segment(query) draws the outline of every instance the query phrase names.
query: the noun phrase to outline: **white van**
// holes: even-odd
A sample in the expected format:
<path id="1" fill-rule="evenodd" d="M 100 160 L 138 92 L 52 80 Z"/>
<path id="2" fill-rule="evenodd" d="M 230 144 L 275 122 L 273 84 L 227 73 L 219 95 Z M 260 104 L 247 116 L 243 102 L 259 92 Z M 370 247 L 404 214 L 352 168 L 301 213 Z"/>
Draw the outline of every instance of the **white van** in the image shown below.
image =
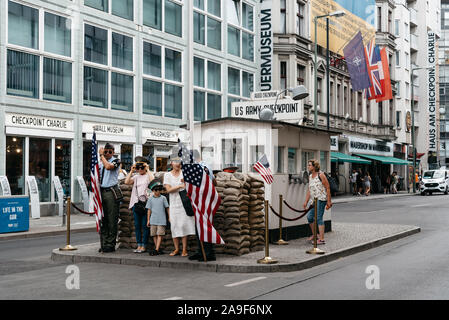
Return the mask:
<path id="1" fill-rule="evenodd" d="M 429 170 L 424 172 L 420 186 L 421 195 L 430 194 L 434 192 L 442 192 L 447 195 L 449 191 L 449 170 L 445 170 L 439 169 L 441 170 Z"/>

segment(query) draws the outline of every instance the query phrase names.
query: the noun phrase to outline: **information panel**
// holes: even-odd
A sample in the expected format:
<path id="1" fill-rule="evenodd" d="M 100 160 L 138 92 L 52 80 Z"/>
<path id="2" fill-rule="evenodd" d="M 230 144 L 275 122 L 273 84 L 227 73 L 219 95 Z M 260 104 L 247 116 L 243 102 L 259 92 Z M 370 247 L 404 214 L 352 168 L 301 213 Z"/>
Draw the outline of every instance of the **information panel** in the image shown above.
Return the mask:
<path id="1" fill-rule="evenodd" d="M 25 196 L 0 196 L 0 233 L 7 233 L 25 231 L 29 231 L 29 197 Z"/>

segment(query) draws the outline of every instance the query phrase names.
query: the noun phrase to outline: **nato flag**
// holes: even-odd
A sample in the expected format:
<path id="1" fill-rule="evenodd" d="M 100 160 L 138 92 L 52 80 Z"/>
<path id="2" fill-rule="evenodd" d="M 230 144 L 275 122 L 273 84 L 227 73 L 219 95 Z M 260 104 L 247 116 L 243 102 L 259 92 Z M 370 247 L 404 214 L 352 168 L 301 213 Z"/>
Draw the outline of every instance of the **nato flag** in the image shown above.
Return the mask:
<path id="1" fill-rule="evenodd" d="M 352 88 L 356 91 L 368 88 L 370 87 L 370 82 L 367 67 L 365 56 L 364 47 L 362 39 L 362 35 L 360 30 L 356 35 L 347 45 L 343 50 L 349 73 L 350 73 Z"/>

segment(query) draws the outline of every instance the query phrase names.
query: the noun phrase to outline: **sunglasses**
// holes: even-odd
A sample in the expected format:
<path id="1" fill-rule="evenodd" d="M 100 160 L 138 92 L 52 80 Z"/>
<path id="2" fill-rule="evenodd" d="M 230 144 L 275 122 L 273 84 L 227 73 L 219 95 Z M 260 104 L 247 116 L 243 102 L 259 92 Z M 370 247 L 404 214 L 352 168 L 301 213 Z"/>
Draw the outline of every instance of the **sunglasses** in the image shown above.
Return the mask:
<path id="1" fill-rule="evenodd" d="M 145 168 L 144 166 L 136 166 L 137 171 L 138 170 L 141 170 Z"/>
<path id="2" fill-rule="evenodd" d="M 115 152 L 112 150 L 106 150 L 105 149 L 104 154 L 112 154 Z"/>

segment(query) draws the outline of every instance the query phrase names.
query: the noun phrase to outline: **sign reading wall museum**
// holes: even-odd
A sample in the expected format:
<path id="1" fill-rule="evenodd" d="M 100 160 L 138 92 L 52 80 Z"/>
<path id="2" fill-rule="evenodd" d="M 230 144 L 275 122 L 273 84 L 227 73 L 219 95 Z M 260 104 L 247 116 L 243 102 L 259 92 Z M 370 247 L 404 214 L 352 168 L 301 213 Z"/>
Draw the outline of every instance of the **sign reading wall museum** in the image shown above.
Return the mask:
<path id="1" fill-rule="evenodd" d="M 437 152 L 437 134 L 436 111 L 437 104 L 436 89 L 436 67 L 435 34 L 432 32 L 428 32 L 428 59 L 427 64 L 430 68 L 428 71 L 428 151 Z"/>
<path id="2" fill-rule="evenodd" d="M 115 124 L 95 123 L 91 122 L 83 122 L 83 132 L 89 133 L 93 133 L 94 131 L 98 134 L 116 135 L 125 136 L 135 136 L 135 132 L 134 127 L 126 126 L 119 125 Z"/>
<path id="3" fill-rule="evenodd" d="M 261 3 L 260 20 L 260 81 L 261 91 L 268 91 L 272 90 L 272 72 L 273 50 L 272 18 L 272 0 L 265 0 Z"/>
<path id="4" fill-rule="evenodd" d="M 356 153 L 372 155 L 388 156 L 393 157 L 393 142 L 386 142 L 378 140 L 370 139 L 365 139 L 353 137 L 348 137 L 349 145 L 349 153 Z"/>
<path id="5" fill-rule="evenodd" d="M 42 116 L 30 115 L 11 113 L 6 113 L 5 118 L 5 126 L 14 127 L 22 127 L 38 129 L 63 130 L 61 131 L 73 131 L 73 120 L 57 118 L 53 118 Z"/>
<path id="6" fill-rule="evenodd" d="M 272 99 L 268 100 L 242 101 L 236 102 L 231 103 L 231 117 L 242 118 L 259 119 L 259 114 L 262 109 L 266 108 L 270 108 L 274 112 L 274 116 L 276 120 L 287 120 L 302 119 L 303 115 L 303 108 L 298 101 L 289 98 L 277 100 L 276 107 L 275 104 L 275 100 Z"/>

